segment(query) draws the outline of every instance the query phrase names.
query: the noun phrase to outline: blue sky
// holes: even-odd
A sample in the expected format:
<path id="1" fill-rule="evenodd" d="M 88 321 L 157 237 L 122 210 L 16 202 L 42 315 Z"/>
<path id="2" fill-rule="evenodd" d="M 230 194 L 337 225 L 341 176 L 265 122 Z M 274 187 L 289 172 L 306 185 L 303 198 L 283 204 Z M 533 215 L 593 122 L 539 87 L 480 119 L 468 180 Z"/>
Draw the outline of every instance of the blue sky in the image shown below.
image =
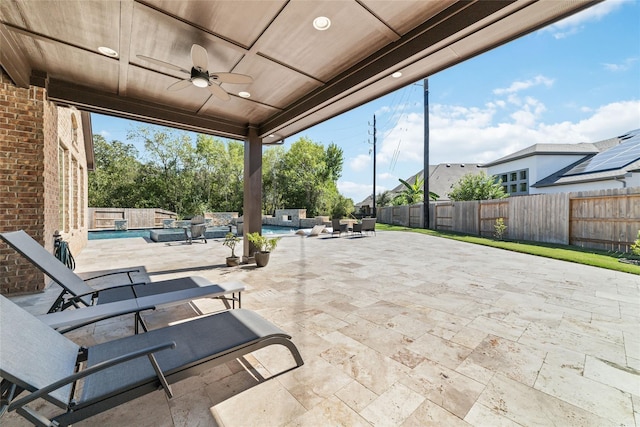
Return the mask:
<path id="1" fill-rule="evenodd" d="M 593 142 L 612 137 L 640 127 L 640 2 L 636 0 L 608 0 L 562 21 L 429 77 L 430 163 L 485 163 L 537 143 L 566 143 Z M 333 142 L 344 150 L 343 174 L 337 185 L 342 194 L 358 203 L 373 192 L 372 125 L 375 113 L 377 128 L 377 193 L 399 185 L 398 178 L 407 178 L 423 168 L 423 87 L 420 81 L 307 130 L 286 140 L 286 147 L 303 135 L 326 146 Z M 102 134 L 108 140 L 126 141 L 126 133 L 136 122 L 92 114 L 93 134 Z"/>

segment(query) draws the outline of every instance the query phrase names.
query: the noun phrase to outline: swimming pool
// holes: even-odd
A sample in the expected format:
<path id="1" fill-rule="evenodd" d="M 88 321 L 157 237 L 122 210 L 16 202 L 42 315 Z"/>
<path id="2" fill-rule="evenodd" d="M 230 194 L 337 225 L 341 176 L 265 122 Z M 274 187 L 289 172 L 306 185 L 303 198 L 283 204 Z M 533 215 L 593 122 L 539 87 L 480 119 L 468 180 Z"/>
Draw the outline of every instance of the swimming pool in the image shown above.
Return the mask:
<path id="1" fill-rule="evenodd" d="M 149 238 L 151 229 L 134 229 L 130 230 L 110 230 L 88 231 L 88 240 L 116 239 L 123 238 L 133 238 L 138 237 Z M 269 235 L 291 234 L 298 230 L 292 227 L 266 226 L 262 226 L 262 233 Z"/>

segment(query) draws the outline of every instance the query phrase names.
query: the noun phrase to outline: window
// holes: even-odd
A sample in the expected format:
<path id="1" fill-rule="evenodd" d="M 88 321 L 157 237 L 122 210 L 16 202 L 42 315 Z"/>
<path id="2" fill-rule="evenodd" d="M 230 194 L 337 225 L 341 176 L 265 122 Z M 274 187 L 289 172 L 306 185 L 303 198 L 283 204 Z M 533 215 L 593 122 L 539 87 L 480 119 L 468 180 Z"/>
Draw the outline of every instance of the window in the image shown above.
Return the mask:
<path id="1" fill-rule="evenodd" d="M 511 171 L 500 175 L 503 183 L 503 187 L 504 191 L 510 195 L 524 195 L 529 194 L 528 175 L 528 169 L 521 169 L 523 170 Z"/>
<path id="2" fill-rule="evenodd" d="M 68 200 L 67 191 L 69 163 L 68 165 L 68 150 L 59 141 L 58 150 L 58 168 L 59 190 L 59 224 L 58 226 L 60 231 L 69 232 L 68 213 L 68 208 L 67 204 Z"/>

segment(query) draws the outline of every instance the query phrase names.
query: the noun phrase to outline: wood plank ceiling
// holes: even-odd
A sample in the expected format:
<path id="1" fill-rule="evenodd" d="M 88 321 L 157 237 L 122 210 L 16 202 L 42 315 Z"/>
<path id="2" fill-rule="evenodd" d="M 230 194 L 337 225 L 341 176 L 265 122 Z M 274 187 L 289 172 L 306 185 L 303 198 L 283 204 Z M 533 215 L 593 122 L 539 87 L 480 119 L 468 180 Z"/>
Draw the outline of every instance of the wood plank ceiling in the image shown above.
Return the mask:
<path id="1" fill-rule="evenodd" d="M 303 0 L 216 1 L 134 0 L 112 1 L 74 0 L 3 0 L 0 4 L 0 64 L 18 86 L 33 84 L 46 87 L 50 100 L 91 111 L 244 140 L 252 126 L 265 144 L 273 143 L 341 113 L 591 6 L 598 1 L 506 0 L 502 1 L 408 0 L 397 1 L 363 0 L 307 1 Z M 192 68 L 191 48 L 194 43 L 207 49 L 209 72 L 232 72 L 252 76 L 251 84 L 220 84 L 230 95 L 228 102 L 217 98 L 210 90 L 191 85 L 174 92 L 166 88 L 190 75 L 140 58 L 141 54 L 188 70 Z M 328 17 L 332 23 L 327 30 L 317 31 L 312 24 L 316 17 Z M 98 48 L 107 47 L 118 53 L 115 57 L 105 56 Z M 240 97 L 241 90 L 250 94 L 249 98 Z M 398 79 L 390 75 L 395 72 L 403 73 Z"/>

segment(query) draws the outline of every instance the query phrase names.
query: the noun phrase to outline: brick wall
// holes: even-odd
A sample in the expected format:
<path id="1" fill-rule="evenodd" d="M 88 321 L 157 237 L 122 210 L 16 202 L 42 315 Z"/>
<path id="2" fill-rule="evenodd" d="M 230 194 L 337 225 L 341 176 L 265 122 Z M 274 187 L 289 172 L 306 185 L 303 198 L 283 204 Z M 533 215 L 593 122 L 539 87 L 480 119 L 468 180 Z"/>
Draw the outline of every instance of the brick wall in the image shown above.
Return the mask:
<path id="1" fill-rule="evenodd" d="M 80 114 L 76 109 L 56 107 L 53 103 L 46 101 L 44 89 L 32 86 L 27 89 L 16 87 L 5 73 L 0 69 L 0 232 L 24 230 L 49 251 L 53 253 L 54 234 L 56 230 L 62 231 L 63 238 L 68 241 L 74 255 L 82 249 L 87 242 L 86 206 L 87 194 L 86 159 Z M 47 283 L 43 274 L 36 268 L 4 243 L 0 243 L 0 294 L 21 294 L 42 291 Z M 58 146 L 66 147 L 65 189 L 60 187 Z M 61 210 L 66 214 L 66 230 L 61 225 Z M 61 193 L 67 195 L 61 199 Z"/>
<path id="2" fill-rule="evenodd" d="M 45 155 L 43 143 L 45 130 L 44 90 L 33 87 L 26 89 L 15 87 L 7 75 L 1 72 L 0 80 L 0 231 L 24 230 L 40 243 L 44 244 L 45 222 L 45 208 L 42 203 L 45 197 L 44 178 L 44 163 Z M 43 290 L 45 282 L 43 274 L 4 243 L 0 243 L 0 257 L 2 274 L 0 278 L 0 294 L 18 294 Z"/>

